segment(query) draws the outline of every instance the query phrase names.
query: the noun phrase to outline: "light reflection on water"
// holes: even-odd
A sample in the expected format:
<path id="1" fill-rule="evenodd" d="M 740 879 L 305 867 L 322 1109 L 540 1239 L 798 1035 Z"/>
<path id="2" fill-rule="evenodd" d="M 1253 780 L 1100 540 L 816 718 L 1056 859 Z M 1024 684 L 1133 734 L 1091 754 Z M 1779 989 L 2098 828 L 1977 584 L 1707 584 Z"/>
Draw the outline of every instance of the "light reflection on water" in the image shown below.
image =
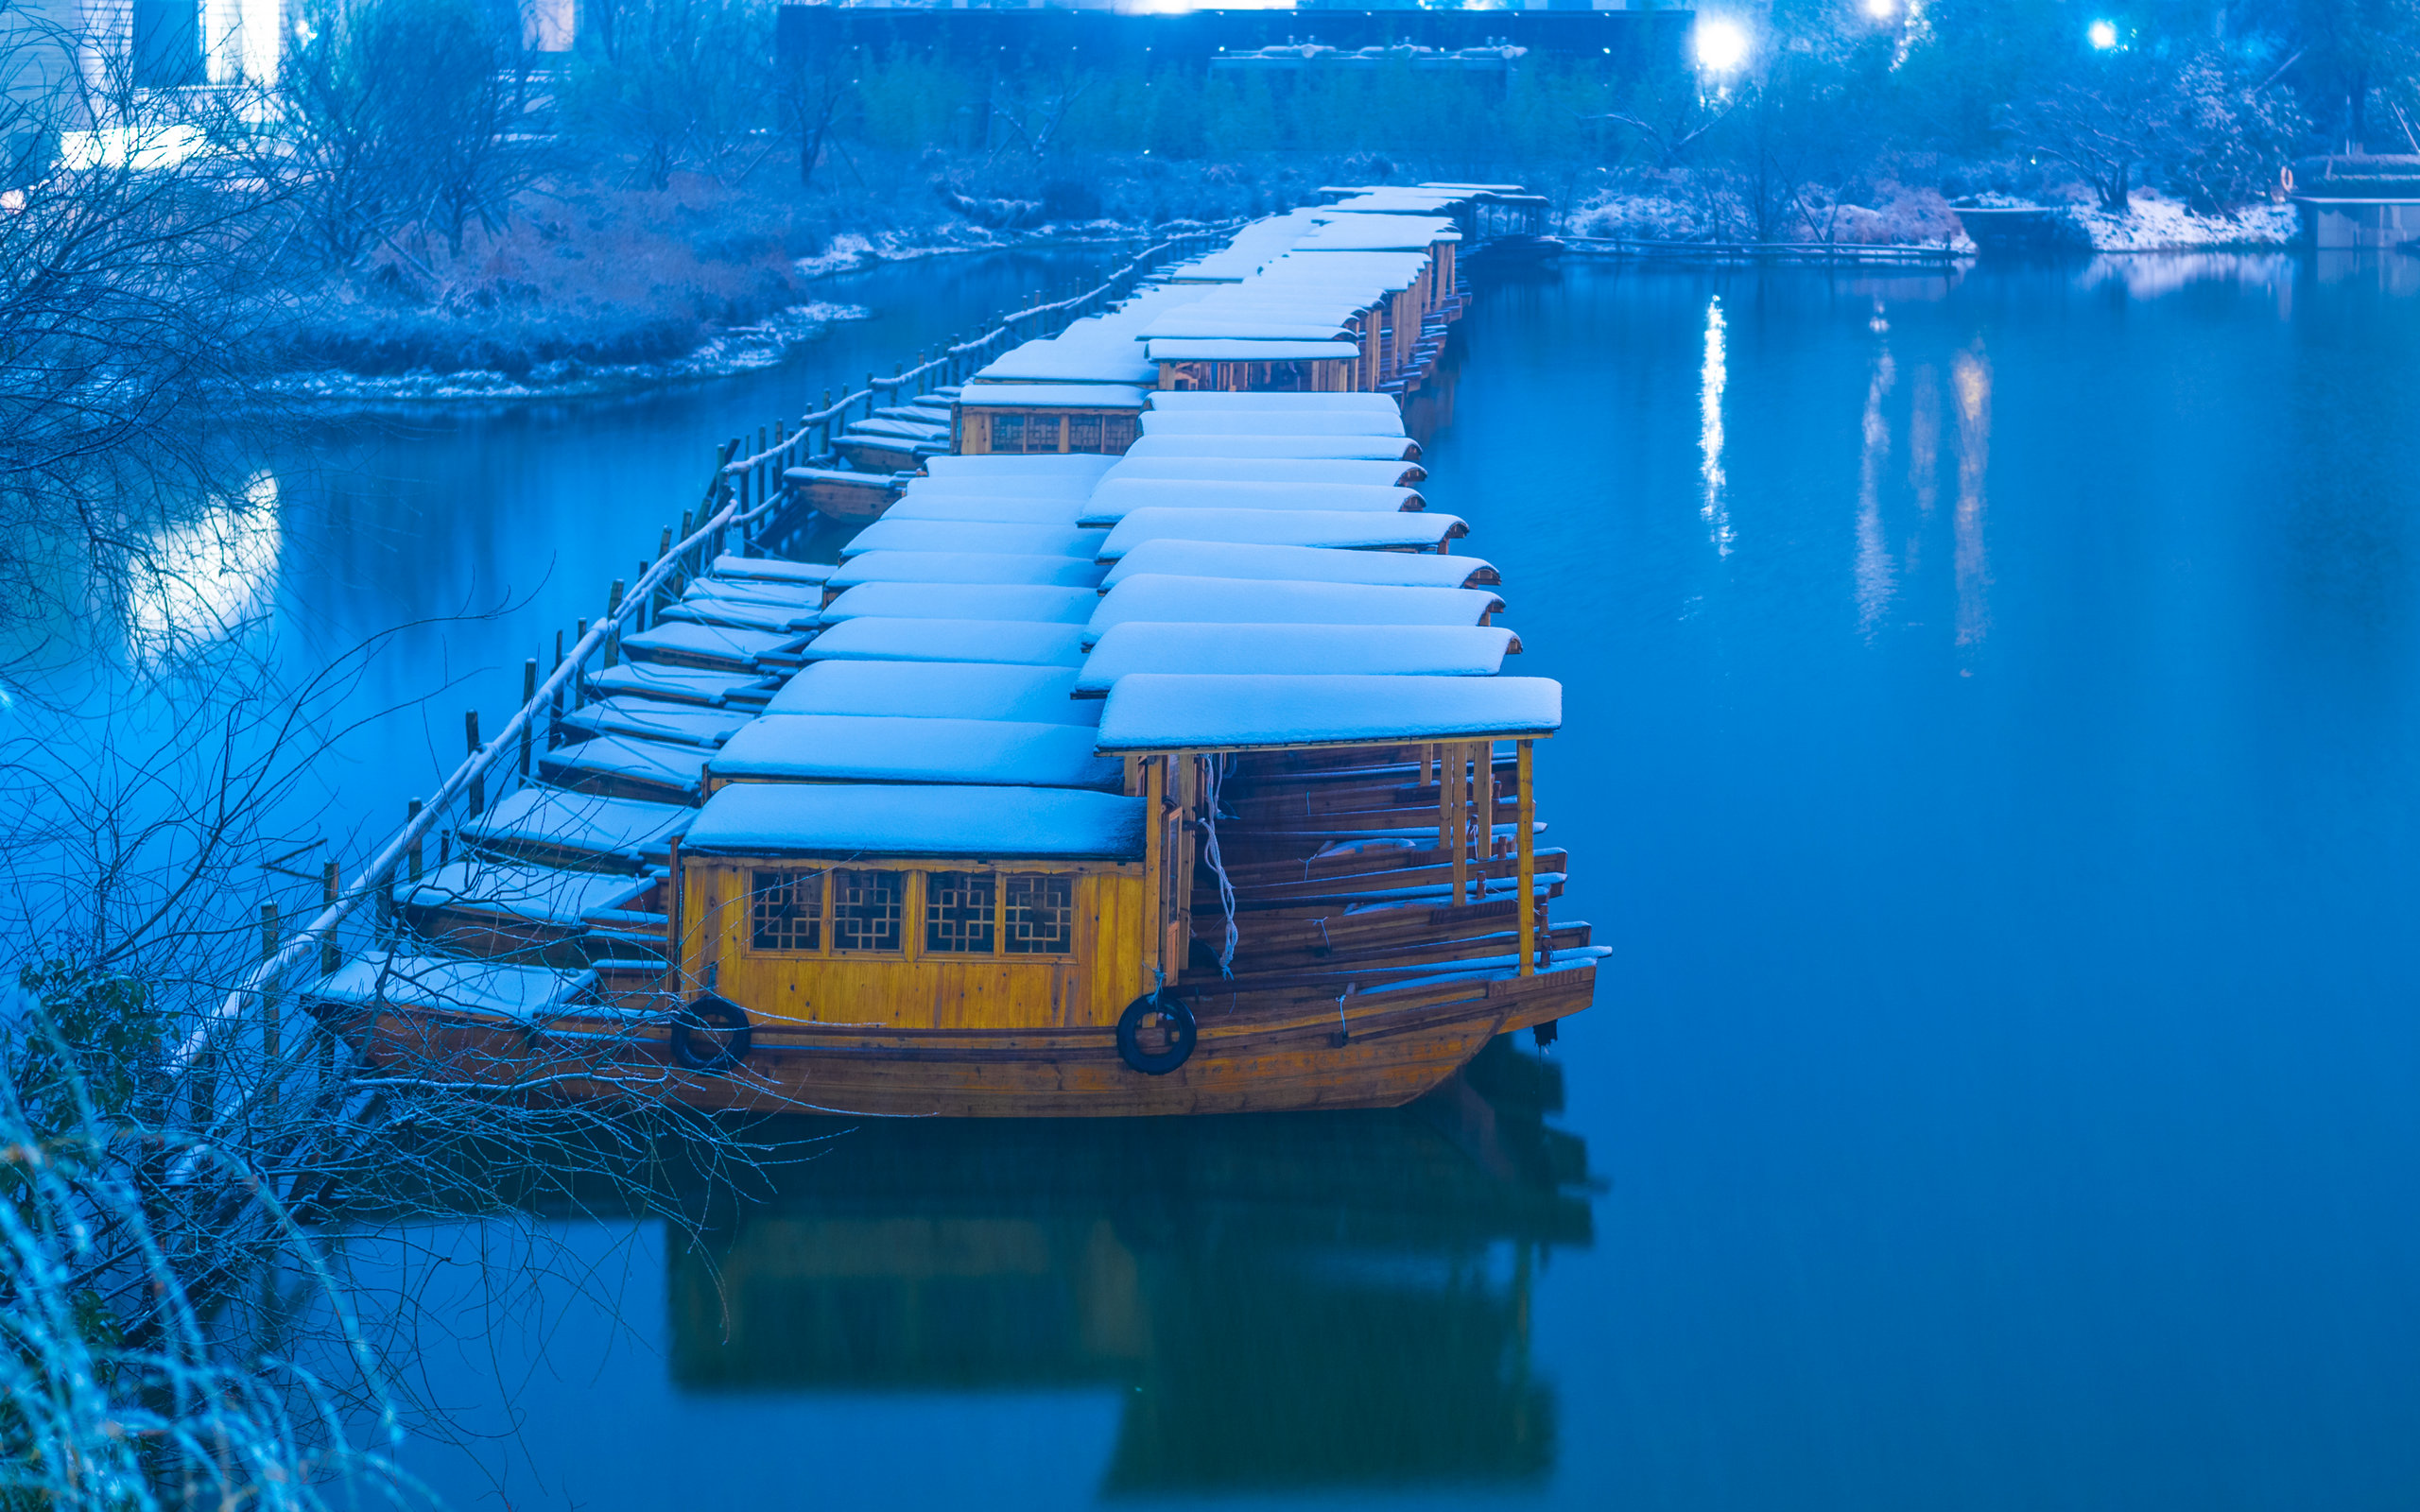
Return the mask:
<path id="1" fill-rule="evenodd" d="M 237 496 L 216 498 L 155 530 L 130 564 L 126 652 L 137 665 L 149 664 L 177 652 L 242 634 L 270 611 L 285 534 L 277 476 L 266 470 L 254 472 Z"/>
<path id="2" fill-rule="evenodd" d="M 1733 541 L 1733 531 L 1724 498 L 1725 476 L 1721 460 L 1724 441 L 1723 395 L 1727 380 L 1725 322 L 1719 294 L 1707 300 L 1705 314 L 1703 356 L 1700 378 L 1700 448 L 1703 487 L 1702 514 L 1719 556 L 1728 556 Z"/>

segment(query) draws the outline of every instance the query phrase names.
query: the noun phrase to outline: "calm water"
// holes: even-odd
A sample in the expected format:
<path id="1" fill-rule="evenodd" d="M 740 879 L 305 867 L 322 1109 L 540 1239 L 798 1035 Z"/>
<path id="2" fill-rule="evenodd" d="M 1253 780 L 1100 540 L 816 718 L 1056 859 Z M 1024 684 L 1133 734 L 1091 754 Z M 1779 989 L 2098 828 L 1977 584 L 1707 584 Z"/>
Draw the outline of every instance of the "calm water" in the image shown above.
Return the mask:
<path id="1" fill-rule="evenodd" d="M 556 1285 L 427 1336 L 425 1378 L 486 1440 L 415 1450 L 415 1467 L 467 1505 L 1067 1506 L 1095 1501 L 1701 1508 L 2388 1507 L 2420 1495 L 2420 967 L 2413 961 L 2420 682 L 2420 299 L 2376 266 L 2204 260 L 1942 280 L 1571 271 L 1481 294 L 1450 398 L 1433 402 L 1430 494 L 1503 569 L 1527 670 L 1564 679 L 1569 724 L 1544 754 L 1545 816 L 1577 865 L 1558 917 L 1591 919 L 1616 953 L 1550 1059 L 1498 1053 L 1443 1099 L 1395 1114 L 1106 1126 L 894 1125 L 846 1137 L 695 1254 L 670 1254 L 659 1229 L 589 1219 L 558 1229 L 621 1316 Z M 438 515 L 362 514 L 361 623 L 499 588 L 503 547 L 417 565 L 409 599 L 370 580 L 442 535 L 552 544 L 584 605 L 691 490 L 729 395 L 659 400 L 455 428 L 382 453 L 397 496 L 446 499 Z"/>

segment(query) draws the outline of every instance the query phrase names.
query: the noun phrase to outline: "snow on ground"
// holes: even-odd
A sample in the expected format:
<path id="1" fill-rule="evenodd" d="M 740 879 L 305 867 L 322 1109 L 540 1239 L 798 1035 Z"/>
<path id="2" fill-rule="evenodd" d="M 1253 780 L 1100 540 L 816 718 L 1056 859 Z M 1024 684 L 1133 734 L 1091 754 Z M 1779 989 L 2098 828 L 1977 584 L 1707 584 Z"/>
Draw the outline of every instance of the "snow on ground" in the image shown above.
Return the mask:
<path id="1" fill-rule="evenodd" d="M 2229 248 L 2280 248 L 2293 245 L 2299 233 L 2298 212 L 2291 204 L 2257 204 L 2218 216 L 2192 214 L 2184 203 L 2145 188 L 2130 196 L 2131 212 L 2122 216 L 2092 207 L 2076 206 L 2068 213 L 2089 235 L 2096 250 L 2106 252 L 2189 250 Z"/>
<path id="2" fill-rule="evenodd" d="M 617 392 L 672 383 L 724 376 L 773 366 L 797 347 L 819 337 L 835 322 L 866 318 L 871 313 L 862 306 L 816 302 L 785 309 L 755 324 L 725 329 L 684 356 L 659 363 L 591 365 L 570 358 L 539 365 L 520 379 L 493 370 L 437 371 L 425 369 L 394 375 L 371 376 L 338 370 L 299 371 L 277 382 L 280 390 L 302 398 L 369 403 L 552 399 Z"/>

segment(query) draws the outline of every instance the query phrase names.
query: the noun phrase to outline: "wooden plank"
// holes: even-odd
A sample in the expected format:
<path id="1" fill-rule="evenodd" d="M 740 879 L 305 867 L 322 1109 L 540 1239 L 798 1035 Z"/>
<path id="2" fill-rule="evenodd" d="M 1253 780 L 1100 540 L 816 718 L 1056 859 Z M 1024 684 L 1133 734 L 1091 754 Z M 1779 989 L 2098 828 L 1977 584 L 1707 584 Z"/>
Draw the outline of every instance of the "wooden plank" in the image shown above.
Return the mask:
<path id="1" fill-rule="evenodd" d="M 1514 804 L 1516 895 L 1519 901 L 1520 974 L 1525 977 L 1534 975 L 1537 953 L 1535 906 L 1532 897 L 1535 859 L 1533 829 L 1533 746 L 1529 740 L 1517 742 Z"/>

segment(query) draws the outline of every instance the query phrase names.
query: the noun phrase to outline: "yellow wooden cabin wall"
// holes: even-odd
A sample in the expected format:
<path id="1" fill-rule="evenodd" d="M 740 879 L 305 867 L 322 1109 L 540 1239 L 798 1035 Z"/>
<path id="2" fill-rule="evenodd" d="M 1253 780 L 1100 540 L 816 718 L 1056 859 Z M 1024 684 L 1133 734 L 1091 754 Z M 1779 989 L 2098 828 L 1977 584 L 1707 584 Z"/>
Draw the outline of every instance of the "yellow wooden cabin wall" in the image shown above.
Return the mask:
<path id="1" fill-rule="evenodd" d="M 1145 959 L 1151 930 L 1149 885 L 1141 864 L 1086 867 L 1010 861 L 989 866 L 950 859 L 817 860 L 683 857 L 681 865 L 682 955 L 688 982 L 702 986 L 712 966 L 715 989 L 760 1019 L 914 1028 L 1063 1027 L 1112 1024 L 1133 998 L 1151 989 L 1154 978 Z M 810 871 L 830 868 L 912 872 L 903 922 L 901 954 L 833 953 L 827 928 L 822 954 L 755 951 L 750 936 L 750 872 L 761 869 Z M 1076 948 L 1064 957 L 926 955 L 921 951 L 925 873 L 934 872 L 1075 873 Z"/>

